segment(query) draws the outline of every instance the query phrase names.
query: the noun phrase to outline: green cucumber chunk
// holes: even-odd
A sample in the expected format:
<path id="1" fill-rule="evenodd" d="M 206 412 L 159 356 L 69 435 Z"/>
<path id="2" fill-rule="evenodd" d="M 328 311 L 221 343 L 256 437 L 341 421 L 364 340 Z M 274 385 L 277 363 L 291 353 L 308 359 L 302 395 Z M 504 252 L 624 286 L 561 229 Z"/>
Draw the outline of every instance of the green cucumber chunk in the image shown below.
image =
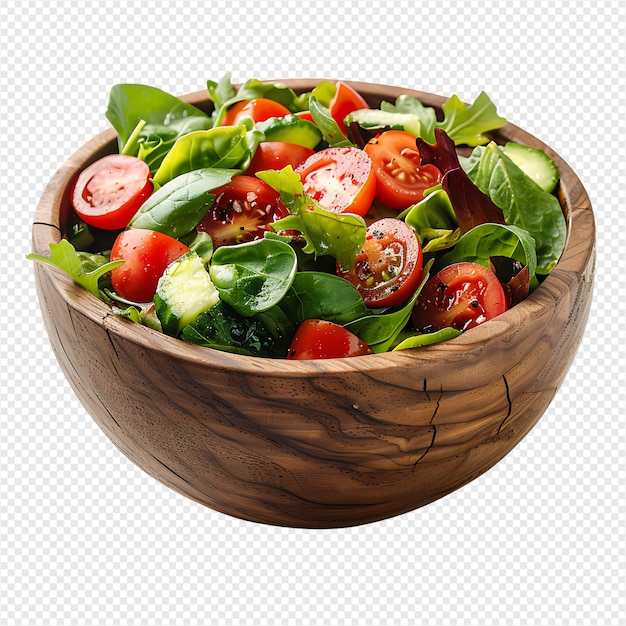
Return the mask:
<path id="1" fill-rule="evenodd" d="M 374 109 L 360 109 L 349 114 L 345 121 L 348 126 L 353 122 L 365 129 L 378 129 L 403 130 L 417 137 L 420 136 L 421 128 L 419 118 L 415 115 L 408 113 L 391 112 Z"/>
<path id="2" fill-rule="evenodd" d="M 507 142 L 502 148 L 504 153 L 527 175 L 531 178 L 543 189 L 549 193 L 554 191 L 559 180 L 559 174 L 555 163 L 543 150 L 527 146 L 513 142 Z"/>
<path id="3" fill-rule="evenodd" d="M 282 117 L 274 117 L 262 122 L 257 123 L 257 128 L 263 132 L 265 136 L 265 141 L 293 143 L 313 149 L 319 144 L 322 139 L 322 134 L 316 125 L 293 114 Z"/>
<path id="4" fill-rule="evenodd" d="M 159 281 L 154 299 L 155 310 L 162 326 L 163 332 L 176 337 L 184 327 L 196 320 L 199 315 L 214 306 L 219 300 L 219 295 L 200 256 L 192 250 L 170 264 Z"/>

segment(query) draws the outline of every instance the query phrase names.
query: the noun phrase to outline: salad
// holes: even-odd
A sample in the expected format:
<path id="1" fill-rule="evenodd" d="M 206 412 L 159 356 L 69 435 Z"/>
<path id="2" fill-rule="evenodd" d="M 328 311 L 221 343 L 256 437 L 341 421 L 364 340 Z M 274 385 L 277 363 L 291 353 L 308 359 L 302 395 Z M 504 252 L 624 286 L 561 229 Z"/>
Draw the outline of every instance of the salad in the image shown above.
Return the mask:
<path id="1" fill-rule="evenodd" d="M 50 244 L 51 256 L 27 255 L 32 260 L 54 266 L 111 306 L 113 313 L 196 345 L 259 357 L 302 359 L 345 357 L 418 347 L 446 340 L 495 317 L 524 299 L 551 271 L 564 249 L 566 222 L 555 192 L 559 179 L 556 165 L 543 151 L 512 142 L 498 146 L 488 135 L 506 123 L 484 91 L 468 106 L 452 95 L 439 112 L 407 94 L 373 108 L 349 83 L 321 81 L 309 92 L 299 93 L 284 85 L 252 79 L 236 87 L 228 74 L 218 82 L 206 82 L 213 109 L 208 113 L 152 86 L 117 84 L 110 93 L 106 116 L 118 135 L 118 151 L 89 164 L 76 178 L 71 191 L 71 213 L 61 243 Z"/>

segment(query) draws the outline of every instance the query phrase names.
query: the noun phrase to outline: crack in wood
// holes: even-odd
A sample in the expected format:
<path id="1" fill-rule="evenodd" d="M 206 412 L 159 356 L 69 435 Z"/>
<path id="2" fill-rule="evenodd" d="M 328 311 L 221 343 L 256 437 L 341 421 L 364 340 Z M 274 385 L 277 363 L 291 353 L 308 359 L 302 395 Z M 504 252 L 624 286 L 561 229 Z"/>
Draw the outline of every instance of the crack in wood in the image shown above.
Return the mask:
<path id="1" fill-rule="evenodd" d="M 431 442 L 423 453 L 416 461 L 413 465 L 411 474 L 414 474 L 417 466 L 423 459 L 427 454 L 433 447 L 435 442 L 437 431 L 437 427 L 433 423 L 432 427 L 433 431 Z"/>
<path id="2" fill-rule="evenodd" d="M 59 226 L 55 224 L 48 223 L 46 222 L 36 221 L 32 223 L 33 228 L 35 226 L 43 226 L 52 228 L 58 231 L 62 234 L 62 232 Z"/>
<path id="3" fill-rule="evenodd" d="M 505 417 L 500 424 L 497 431 L 499 435 L 504 425 L 511 415 L 512 413 L 512 403 L 510 395 L 510 390 L 508 382 L 505 375 L 502 376 L 505 388 L 508 407 L 507 413 Z"/>

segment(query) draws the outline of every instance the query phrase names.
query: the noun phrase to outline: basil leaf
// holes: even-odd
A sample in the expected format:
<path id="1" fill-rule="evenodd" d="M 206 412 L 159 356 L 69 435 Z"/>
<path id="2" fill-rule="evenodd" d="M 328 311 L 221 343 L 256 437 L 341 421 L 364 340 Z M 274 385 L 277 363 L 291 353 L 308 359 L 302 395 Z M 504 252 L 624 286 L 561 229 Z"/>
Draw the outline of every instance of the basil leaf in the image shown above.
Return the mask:
<path id="1" fill-rule="evenodd" d="M 181 100 L 157 88 L 138 84 L 118 84 L 111 89 L 106 112 L 106 116 L 118 135 L 118 146 L 120 152 L 141 158 L 147 163 L 152 173 L 156 172 L 162 160 L 178 138 L 190 132 L 208 129 L 213 126 L 212 118 L 196 107 Z M 132 136 L 132 143 L 126 144 Z"/>
<path id="2" fill-rule="evenodd" d="M 190 233 L 204 216 L 215 198 L 209 192 L 214 189 L 228 183 L 238 171 L 213 168 L 203 168 L 178 176 L 153 193 L 130 221 L 128 228 L 154 230 L 168 235 L 175 238 L 180 238 Z"/>
<path id="3" fill-rule="evenodd" d="M 507 223 L 525 229 L 535 241 L 537 258 L 537 274 L 544 275 L 549 273 L 559 259 L 565 245 L 566 231 L 566 224 L 562 209 L 558 200 L 555 196 L 545 191 L 531 178 L 524 173 L 493 141 L 482 152 L 479 167 L 472 169 L 473 181 L 479 189 L 490 196 L 493 202 L 502 209 Z"/>
<path id="4" fill-rule="evenodd" d="M 154 183 L 161 186 L 180 175 L 195 170 L 206 168 L 237 169 L 244 170 L 252 156 L 247 140 L 247 134 L 245 128 L 241 126 L 230 126 L 192 132 L 178 139 L 164 158 L 158 170 L 153 178 Z"/>
<path id="5" fill-rule="evenodd" d="M 276 238 L 267 238 L 236 245 L 219 247 L 214 253 L 209 272 L 212 280 L 220 294 L 220 298 L 228 304 L 240 315 L 248 317 L 271 308 L 281 300 L 293 282 L 297 269 L 297 257 L 292 247 L 284 241 Z"/>

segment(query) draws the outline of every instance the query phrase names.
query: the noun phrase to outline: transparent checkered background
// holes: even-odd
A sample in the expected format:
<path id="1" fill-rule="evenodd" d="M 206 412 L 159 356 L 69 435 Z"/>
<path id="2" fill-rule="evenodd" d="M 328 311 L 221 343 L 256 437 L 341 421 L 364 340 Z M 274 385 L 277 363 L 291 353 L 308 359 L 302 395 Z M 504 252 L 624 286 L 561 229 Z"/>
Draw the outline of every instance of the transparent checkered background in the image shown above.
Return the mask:
<path id="1" fill-rule="evenodd" d="M 2 383 L 0 405 L 0 625 L 313 625 L 562 626 L 624 624 L 625 604 L 625 403 L 624 250 L 626 246 L 624 65 L 626 61 L 626 10 L 620 1 L 381 1 L 294 0 L 97 2 L 9 0 L 0 7 L 0 166 Z M 30 222 L 43 187 L 67 156 L 107 125 L 104 114 L 109 87 L 118 82 L 144 82 L 178 94 L 203 89 L 207 78 L 218 79 L 229 70 L 235 79 L 294 77 L 342 78 L 400 85 L 471 100 L 484 88 L 509 120 L 538 136 L 565 157 L 586 185 L 596 213 L 599 255 L 594 307 L 585 337 L 567 380 L 537 427 L 497 466 L 465 488 L 425 508 L 390 520 L 350 529 L 320 531 L 277 528 L 242 521 L 208 510 L 163 487 L 126 460 L 98 429 L 71 392 L 52 355 L 38 311 L 31 266 L 24 258 L 30 247 Z"/>

